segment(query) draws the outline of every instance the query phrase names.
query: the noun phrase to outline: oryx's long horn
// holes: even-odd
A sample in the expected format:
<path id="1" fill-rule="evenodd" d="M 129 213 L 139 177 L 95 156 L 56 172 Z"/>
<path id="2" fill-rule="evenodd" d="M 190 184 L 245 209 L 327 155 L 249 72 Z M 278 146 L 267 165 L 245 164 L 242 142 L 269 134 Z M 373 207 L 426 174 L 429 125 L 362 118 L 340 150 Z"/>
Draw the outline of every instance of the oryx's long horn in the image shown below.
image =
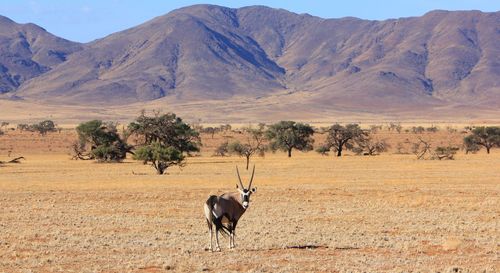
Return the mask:
<path id="1" fill-rule="evenodd" d="M 251 190 L 251 186 L 253 181 L 255 170 L 255 166 L 254 164 L 252 173 L 249 184 L 248 189 Z"/>
<path id="2" fill-rule="evenodd" d="M 236 168 L 237 174 L 241 188 L 242 191 L 244 188 L 240 175 L 237 165 Z"/>

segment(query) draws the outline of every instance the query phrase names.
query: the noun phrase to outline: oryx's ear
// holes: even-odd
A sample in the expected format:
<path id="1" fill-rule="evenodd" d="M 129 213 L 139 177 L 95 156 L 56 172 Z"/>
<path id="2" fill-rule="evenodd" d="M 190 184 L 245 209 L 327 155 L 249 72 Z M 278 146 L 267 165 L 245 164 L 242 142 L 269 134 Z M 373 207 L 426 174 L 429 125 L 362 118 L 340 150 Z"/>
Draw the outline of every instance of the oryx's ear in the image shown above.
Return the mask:
<path id="1" fill-rule="evenodd" d="M 254 193 L 257 191 L 257 188 L 255 187 L 250 190 Z"/>

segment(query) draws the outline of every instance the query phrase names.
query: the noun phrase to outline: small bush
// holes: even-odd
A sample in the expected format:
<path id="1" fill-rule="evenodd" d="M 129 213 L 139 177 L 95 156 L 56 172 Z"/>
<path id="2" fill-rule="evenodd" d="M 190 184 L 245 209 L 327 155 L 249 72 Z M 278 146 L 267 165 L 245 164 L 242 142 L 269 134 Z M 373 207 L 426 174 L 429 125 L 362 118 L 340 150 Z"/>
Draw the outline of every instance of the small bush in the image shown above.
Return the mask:
<path id="1" fill-rule="evenodd" d="M 30 126 L 27 124 L 18 124 L 17 127 L 18 130 L 23 131 L 28 131 Z"/>
<path id="2" fill-rule="evenodd" d="M 392 123 L 392 122 L 387 126 L 389 132 L 390 131 L 395 131 L 399 133 L 401 133 L 402 127 L 399 123 Z"/>
<path id="3" fill-rule="evenodd" d="M 458 131 L 458 130 L 452 127 L 448 126 L 449 127 L 446 127 L 447 132 L 451 134 L 459 132 Z"/>
<path id="4" fill-rule="evenodd" d="M 375 139 L 370 136 L 361 139 L 361 138 L 356 141 L 356 146 L 351 150 L 358 155 L 378 155 L 383 152 L 387 151 L 389 147 L 389 144 L 384 140 L 379 140 Z"/>
<path id="5" fill-rule="evenodd" d="M 56 124 L 51 120 L 47 120 L 40 122 L 41 123 L 31 125 L 29 130 L 32 131 L 34 131 L 40 133 L 41 135 L 45 135 L 49 132 L 55 132 L 57 131 Z"/>
<path id="6" fill-rule="evenodd" d="M 382 130 L 383 126 L 381 125 L 371 125 L 370 128 L 370 133 L 376 133 L 380 130 Z"/>
<path id="7" fill-rule="evenodd" d="M 396 146 L 396 150 L 395 154 L 409 154 L 409 150 L 408 146 L 403 143 L 399 142 L 398 142 Z"/>
<path id="8" fill-rule="evenodd" d="M 425 128 L 421 126 L 413 126 L 415 127 L 411 127 L 413 128 L 411 129 L 413 133 L 418 134 L 420 134 L 424 132 L 425 130 Z"/>
<path id="9" fill-rule="evenodd" d="M 223 157 L 227 155 L 229 151 L 228 150 L 228 145 L 229 145 L 227 141 L 218 146 L 214 152 L 214 156 L 221 156 Z"/>
<path id="10" fill-rule="evenodd" d="M 426 129 L 427 132 L 435 133 L 439 131 L 439 128 L 435 126 L 432 126 L 427 128 Z"/>
<path id="11" fill-rule="evenodd" d="M 41 134 L 42 136 L 45 135 L 50 132 L 54 132 L 58 131 L 58 128 L 57 128 L 55 123 L 51 120 L 46 120 L 39 123 L 29 125 L 27 124 L 18 124 L 17 127 L 20 131 L 24 131 L 37 132 Z"/>
<path id="12" fill-rule="evenodd" d="M 459 149 L 458 147 L 450 146 L 440 146 L 436 148 L 432 157 L 432 159 L 436 159 L 441 160 L 445 159 L 449 160 L 453 160 L 454 158 L 454 156 Z"/>
<path id="13" fill-rule="evenodd" d="M 324 156 L 328 156 L 329 154 L 330 149 L 329 147 L 325 145 L 323 145 L 319 146 L 316 150 L 316 152 L 317 152 L 322 155 Z"/>

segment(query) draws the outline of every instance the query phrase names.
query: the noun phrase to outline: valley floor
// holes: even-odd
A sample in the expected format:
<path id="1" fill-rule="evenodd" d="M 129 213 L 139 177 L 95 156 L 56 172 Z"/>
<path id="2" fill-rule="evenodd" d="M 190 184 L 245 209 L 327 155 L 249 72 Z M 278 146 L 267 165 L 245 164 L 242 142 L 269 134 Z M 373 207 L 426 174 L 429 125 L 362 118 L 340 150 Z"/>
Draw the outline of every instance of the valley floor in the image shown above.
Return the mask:
<path id="1" fill-rule="evenodd" d="M 27 160 L 20 164 L 8 164 L 0 167 L 0 272 L 162 272 L 166 271 L 251 272 L 359 272 L 499 272 L 499 252 L 500 154 L 496 149 L 493 154 L 459 155 L 455 161 L 419 161 L 412 155 L 386 155 L 371 157 L 346 156 L 341 158 L 326 157 L 313 153 L 295 153 L 291 159 L 280 153 L 255 159 L 256 173 L 254 184 L 258 189 L 247 212 L 240 221 L 237 232 L 237 250 L 227 250 L 228 239 L 221 239 L 223 251 L 215 254 L 205 250 L 208 244 L 207 229 L 203 214 L 203 205 L 208 195 L 234 190 L 236 179 L 233 167 L 237 164 L 243 166 L 244 160 L 237 157 L 218 158 L 207 156 L 189 158 L 188 165 L 181 170 L 172 167 L 168 175 L 157 176 L 151 167 L 132 161 L 116 164 L 99 164 L 91 162 L 70 160 L 70 156 L 62 153 L 48 154 L 24 154 Z"/>

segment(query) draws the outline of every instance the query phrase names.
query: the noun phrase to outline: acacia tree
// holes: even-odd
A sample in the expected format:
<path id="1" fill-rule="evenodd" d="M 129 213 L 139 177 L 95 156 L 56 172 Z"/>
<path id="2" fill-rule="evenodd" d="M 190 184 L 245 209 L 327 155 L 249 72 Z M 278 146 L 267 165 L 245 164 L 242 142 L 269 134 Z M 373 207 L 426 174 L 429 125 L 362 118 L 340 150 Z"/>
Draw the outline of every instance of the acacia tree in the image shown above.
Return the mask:
<path id="1" fill-rule="evenodd" d="M 473 142 L 471 138 L 464 138 L 464 142 L 462 147 L 465 151 L 466 154 L 472 153 L 474 154 L 478 152 L 481 148 L 481 146 L 474 142 Z"/>
<path id="2" fill-rule="evenodd" d="M 488 154 L 490 153 L 490 149 L 496 146 L 500 146 L 500 127 L 494 126 L 490 127 L 486 127 L 477 127 L 471 130 L 472 134 L 464 138 L 464 144 L 466 148 L 466 151 L 475 151 L 479 150 L 480 146 L 485 147 Z"/>
<path id="3" fill-rule="evenodd" d="M 380 140 L 369 136 L 365 138 L 360 138 L 356 139 L 356 146 L 351 149 L 358 155 L 377 155 L 388 150 L 389 146 L 389 145 L 384 139 Z"/>
<path id="4" fill-rule="evenodd" d="M 75 154 L 74 158 L 86 160 L 91 159 L 95 159 L 101 162 L 119 162 L 125 159 L 127 153 L 131 153 L 132 146 L 128 145 L 125 140 L 121 138 L 114 123 L 110 122 L 104 122 L 100 120 L 93 120 L 80 124 L 76 129 L 79 138 L 79 142 L 73 145 L 73 149 Z"/>
<path id="5" fill-rule="evenodd" d="M 178 165 L 183 167 L 185 157 L 182 152 L 171 146 L 165 146 L 158 142 L 155 142 L 149 145 L 143 146 L 136 150 L 134 157 L 134 159 L 143 161 L 144 165 L 151 161 L 151 165 L 157 170 L 157 174 L 161 175 L 171 166 Z"/>
<path id="6" fill-rule="evenodd" d="M 270 141 L 270 146 L 273 151 L 278 150 L 282 150 L 288 153 L 288 157 L 291 157 L 293 148 L 302 151 L 309 151 L 313 149 L 314 140 L 312 137 L 314 133 L 314 129 L 310 125 L 301 123 L 297 123 L 293 121 L 281 121 L 277 123 L 269 126 L 269 128 L 266 132 L 266 136 Z"/>
<path id="7" fill-rule="evenodd" d="M 248 128 L 243 130 L 247 133 L 247 141 L 243 143 L 237 140 L 229 144 L 227 148 L 229 152 L 246 158 L 246 169 L 248 170 L 250 159 L 252 156 L 256 154 L 260 156 L 264 156 L 266 151 L 268 147 L 265 144 L 265 134 L 263 128 L 255 129 Z"/>
<path id="8" fill-rule="evenodd" d="M 347 124 L 345 127 L 339 124 L 335 124 L 329 128 L 327 132 L 328 134 L 326 141 L 326 143 L 322 146 L 337 152 L 337 157 L 341 156 L 344 149 L 350 149 L 354 148 L 354 142 L 361 142 L 368 135 L 365 131 L 360 128 L 358 124 Z"/>
<path id="9" fill-rule="evenodd" d="M 199 133 L 189 125 L 183 122 L 181 118 L 172 113 L 162 114 L 155 112 L 153 116 L 145 116 L 144 110 L 139 117 L 133 122 L 128 125 L 128 134 L 135 135 L 139 138 L 139 148 L 135 151 L 134 159 L 143 161 L 144 164 L 150 163 L 156 170 L 158 174 L 164 174 L 169 167 L 175 165 L 184 166 L 185 154 L 189 155 L 192 152 L 198 152 L 201 144 Z"/>

